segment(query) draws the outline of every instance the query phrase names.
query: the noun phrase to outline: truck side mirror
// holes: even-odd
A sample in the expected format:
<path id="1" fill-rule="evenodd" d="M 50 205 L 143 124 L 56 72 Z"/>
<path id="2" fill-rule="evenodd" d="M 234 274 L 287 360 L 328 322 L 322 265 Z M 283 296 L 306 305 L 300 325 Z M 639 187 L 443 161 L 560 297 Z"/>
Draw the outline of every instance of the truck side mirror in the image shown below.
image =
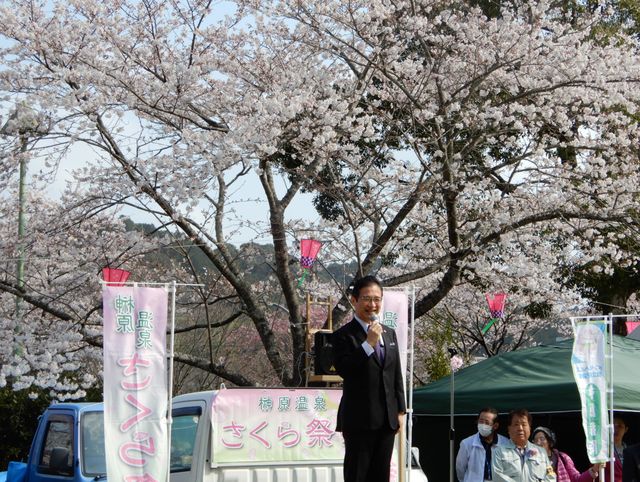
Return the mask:
<path id="1" fill-rule="evenodd" d="M 68 475 L 72 475 L 73 471 L 71 465 L 68 460 L 69 456 L 69 450 L 63 447 L 54 447 L 51 451 L 49 462 L 49 467 L 52 472 L 57 474 Z"/>

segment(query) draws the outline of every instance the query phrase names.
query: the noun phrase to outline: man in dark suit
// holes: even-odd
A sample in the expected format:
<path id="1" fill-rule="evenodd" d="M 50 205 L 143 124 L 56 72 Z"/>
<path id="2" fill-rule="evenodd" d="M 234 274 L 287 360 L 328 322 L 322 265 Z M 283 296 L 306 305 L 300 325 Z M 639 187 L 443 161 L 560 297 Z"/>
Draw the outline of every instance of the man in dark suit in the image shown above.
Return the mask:
<path id="1" fill-rule="evenodd" d="M 337 431 L 342 431 L 345 442 L 344 477 L 345 482 L 389 482 L 390 464 L 395 435 L 403 425 L 406 408 L 398 342 L 394 331 L 379 323 L 378 316 L 381 307 L 383 290 L 379 281 L 374 276 L 367 276 L 355 281 L 351 297 L 356 316 L 333 334 L 334 364 L 338 373 L 343 379 L 343 393 L 338 412 Z"/>
<path id="2" fill-rule="evenodd" d="M 640 444 L 635 444 L 624 449 L 623 454 L 623 482 L 640 482 Z"/>

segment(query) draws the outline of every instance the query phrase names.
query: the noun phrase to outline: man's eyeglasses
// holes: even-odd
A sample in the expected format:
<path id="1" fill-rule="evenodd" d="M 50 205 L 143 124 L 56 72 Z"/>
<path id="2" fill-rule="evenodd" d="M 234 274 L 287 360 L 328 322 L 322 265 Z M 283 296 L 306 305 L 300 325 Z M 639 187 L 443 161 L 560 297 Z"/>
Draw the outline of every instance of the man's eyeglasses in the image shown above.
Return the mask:
<path id="1" fill-rule="evenodd" d="M 358 298 L 364 302 L 368 302 L 379 303 L 382 301 L 382 298 L 380 297 L 366 296 L 360 296 L 362 297 Z"/>

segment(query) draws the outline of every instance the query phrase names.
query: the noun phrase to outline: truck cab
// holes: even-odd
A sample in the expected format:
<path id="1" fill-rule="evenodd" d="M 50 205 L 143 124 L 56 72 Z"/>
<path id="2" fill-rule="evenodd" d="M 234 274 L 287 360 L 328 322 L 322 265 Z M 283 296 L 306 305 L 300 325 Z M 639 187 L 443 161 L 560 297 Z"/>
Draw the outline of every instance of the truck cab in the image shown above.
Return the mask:
<path id="1" fill-rule="evenodd" d="M 67 480 L 80 482 L 96 480 L 106 473 L 105 462 L 103 420 L 103 407 L 101 403 L 61 403 L 49 407 L 40 418 L 39 425 L 32 443 L 26 470 L 26 480 L 30 482 L 49 482 Z"/>

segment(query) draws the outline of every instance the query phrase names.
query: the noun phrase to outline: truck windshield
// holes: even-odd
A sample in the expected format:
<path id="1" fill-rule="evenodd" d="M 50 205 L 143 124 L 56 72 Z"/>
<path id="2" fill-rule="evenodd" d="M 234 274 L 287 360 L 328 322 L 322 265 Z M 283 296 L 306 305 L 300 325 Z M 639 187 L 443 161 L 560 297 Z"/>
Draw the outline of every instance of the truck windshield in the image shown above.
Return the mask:
<path id="1" fill-rule="evenodd" d="M 82 416 L 81 435 L 82 471 L 84 475 L 94 476 L 101 475 L 106 473 L 104 430 L 104 421 L 103 412 L 87 412 Z"/>
<path id="2" fill-rule="evenodd" d="M 190 408 L 173 410 L 173 422 L 171 432 L 171 472 L 178 472 L 189 471 L 191 467 L 198 423 L 200 416 L 200 409 Z M 97 476 L 106 474 L 106 466 L 104 432 L 104 421 L 103 412 L 85 412 L 82 418 L 81 427 L 81 440 L 82 454 L 81 458 L 83 474 L 89 476 Z"/>
<path id="3" fill-rule="evenodd" d="M 199 413 L 187 413 L 177 410 L 173 412 L 173 421 L 171 429 L 171 472 L 180 472 L 192 470 L 191 468 L 198 424 L 200 414 Z"/>

